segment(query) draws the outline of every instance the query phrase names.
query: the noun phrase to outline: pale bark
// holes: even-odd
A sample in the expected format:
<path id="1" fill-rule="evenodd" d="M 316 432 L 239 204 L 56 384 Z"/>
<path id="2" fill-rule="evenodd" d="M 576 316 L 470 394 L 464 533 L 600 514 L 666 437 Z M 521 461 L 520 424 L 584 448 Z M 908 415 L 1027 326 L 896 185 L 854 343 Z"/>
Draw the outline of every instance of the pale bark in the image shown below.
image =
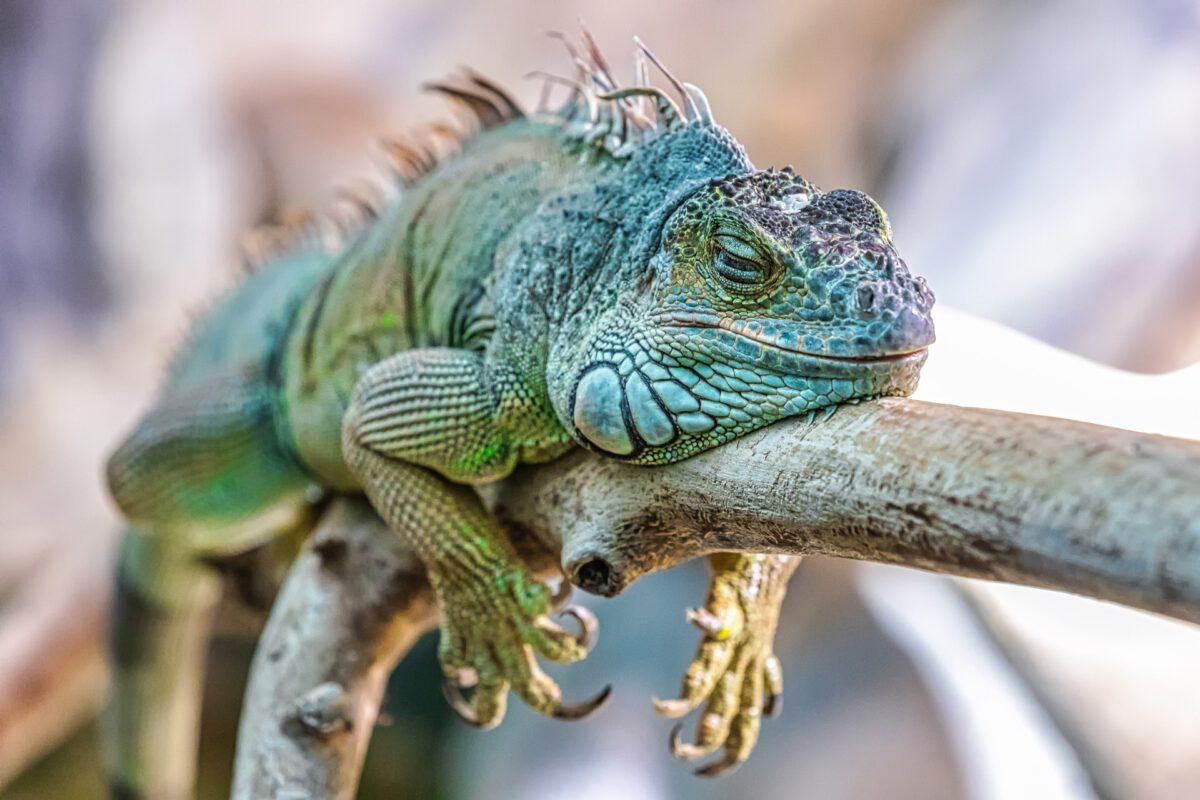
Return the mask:
<path id="1" fill-rule="evenodd" d="M 549 465 L 524 469 L 488 494 L 498 514 L 527 548 L 534 541 L 560 558 L 575 581 L 603 594 L 614 594 L 642 575 L 708 552 L 728 550 L 833 555 L 1076 592 L 1200 622 L 1200 443 L 1056 419 L 904 400 L 887 400 L 841 409 L 824 424 L 782 423 L 676 465 L 640 468 L 580 452 Z M 347 501 L 324 522 L 312 550 L 303 554 L 278 599 L 255 661 L 239 743 L 235 797 L 351 797 L 386 673 L 419 631 L 430 625 L 434 614 L 416 564 L 360 501 Z"/>
<path id="2" fill-rule="evenodd" d="M 704 553 L 721 550 L 826 555 L 904 565 L 945 573 L 1047 587 L 1104 599 L 1200 622 L 1200 443 L 1055 419 L 902 400 L 886 400 L 839 410 L 829 422 L 807 428 L 801 421 L 775 426 L 679 464 L 660 468 L 639 468 L 581 454 L 522 475 L 501 494 L 500 513 L 552 545 L 562 542 L 562 562 L 575 579 L 588 579 L 605 594 L 615 593 L 643 574 Z"/>
<path id="3" fill-rule="evenodd" d="M 299 556 L 276 602 L 255 654 L 239 731 L 233 795 L 238 798 L 284 800 L 353 797 L 388 675 L 397 661 L 436 618 L 432 597 L 419 562 L 382 523 L 363 498 L 340 498 L 327 511 L 308 548 Z"/>

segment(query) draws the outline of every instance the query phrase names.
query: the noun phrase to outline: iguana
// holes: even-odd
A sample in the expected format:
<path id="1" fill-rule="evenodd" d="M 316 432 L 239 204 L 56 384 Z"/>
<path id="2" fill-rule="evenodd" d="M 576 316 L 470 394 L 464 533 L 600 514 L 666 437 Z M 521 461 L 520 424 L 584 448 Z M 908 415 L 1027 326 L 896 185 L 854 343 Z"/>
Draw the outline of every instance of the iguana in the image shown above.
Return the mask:
<path id="1" fill-rule="evenodd" d="M 175 798 L 189 793 L 206 622 L 218 590 L 207 560 L 311 528 L 321 493 L 364 492 L 383 519 L 422 559 L 441 608 L 439 655 L 453 708 L 471 724 L 488 729 L 500 723 L 510 689 L 539 712 L 570 720 L 592 712 L 607 695 L 568 705 L 535 657 L 569 663 L 583 658 L 595 625 L 583 611 L 571 610 L 584 629 L 573 634 L 553 620 L 556 598 L 524 565 L 471 486 L 506 477 L 520 463 L 546 462 L 579 445 L 608 457 L 651 466 L 675 462 L 788 416 L 823 417 L 842 403 L 912 392 L 932 340 L 931 293 L 896 254 L 887 217 L 876 201 L 855 190 L 822 191 L 790 170 L 757 170 L 733 135 L 716 123 L 702 91 L 677 80 L 639 43 L 634 83 L 621 87 L 589 36 L 578 47 L 569 46 L 578 74 L 563 107 L 527 116 L 505 92 L 475 72 L 430 87 L 467 108 L 477 120 L 452 154 L 436 157 L 418 141 L 392 149 L 401 190 L 337 250 L 304 240 L 265 262 L 203 318 L 174 362 L 159 398 L 107 462 L 110 492 L 129 523 L 120 554 L 114 643 L 116 674 L 110 725 L 114 793 L 120 797 Z M 725 553 L 710 560 L 715 572 L 707 607 L 691 614 L 706 633 L 677 700 L 656 702 L 660 713 L 678 717 L 707 702 L 694 745 L 671 738 L 674 754 L 689 760 L 725 749 L 701 774 L 716 775 L 745 761 L 781 691 L 781 671 L 771 649 L 778 610 L 795 558 Z M 647 58 L 662 72 L 678 99 L 649 81 Z"/>

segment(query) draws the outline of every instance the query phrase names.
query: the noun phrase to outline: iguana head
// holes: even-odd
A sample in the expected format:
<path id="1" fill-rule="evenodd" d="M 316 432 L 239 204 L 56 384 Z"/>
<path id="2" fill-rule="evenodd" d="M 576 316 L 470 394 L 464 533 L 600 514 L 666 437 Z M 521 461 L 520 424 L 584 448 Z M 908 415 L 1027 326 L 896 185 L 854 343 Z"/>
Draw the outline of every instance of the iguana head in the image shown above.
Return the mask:
<path id="1" fill-rule="evenodd" d="M 785 417 L 828 413 L 841 404 L 882 396 L 911 394 L 935 334 L 930 315 L 933 297 L 922 278 L 912 276 L 894 248 L 887 216 L 876 202 L 861 192 L 846 190 L 822 192 L 789 170 L 749 172 L 707 182 L 678 203 L 665 218 L 647 265 L 645 285 L 635 299 L 613 316 L 575 376 L 569 407 L 577 439 L 605 454 L 641 463 L 673 462 Z"/>
<path id="2" fill-rule="evenodd" d="M 576 193 L 568 203 L 547 205 L 551 216 L 571 207 L 575 224 L 593 226 L 562 235 L 558 254 L 567 265 L 562 282 L 579 282 L 580 263 L 595 258 L 581 288 L 565 287 L 583 298 L 567 304 L 548 382 L 560 420 L 580 443 L 607 455 L 644 464 L 677 461 L 785 417 L 826 413 L 847 402 L 913 392 L 934 333 L 930 312 L 934 300 L 924 281 L 911 275 L 895 249 L 886 215 L 876 201 L 856 190 L 821 191 L 789 170 L 755 170 L 735 137 L 717 123 L 701 89 L 678 80 L 639 42 L 640 52 L 664 74 L 683 106 L 649 82 L 644 61 L 639 59 L 634 86 L 620 87 L 594 43 L 585 35 L 582 49 L 567 46 L 581 73 L 565 106 L 551 117 L 578 151 L 579 162 L 600 164 L 606 177 L 597 186 Z"/>

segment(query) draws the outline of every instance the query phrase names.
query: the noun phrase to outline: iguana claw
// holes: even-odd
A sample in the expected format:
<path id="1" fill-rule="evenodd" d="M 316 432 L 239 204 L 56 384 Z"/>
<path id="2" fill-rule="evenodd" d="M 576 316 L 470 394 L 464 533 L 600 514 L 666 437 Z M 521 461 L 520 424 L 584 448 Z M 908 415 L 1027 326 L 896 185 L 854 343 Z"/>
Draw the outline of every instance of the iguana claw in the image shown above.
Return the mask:
<path id="1" fill-rule="evenodd" d="M 688 610 L 687 619 L 705 634 L 685 677 L 679 699 L 653 700 L 656 712 L 667 718 L 679 718 L 704 704 L 694 744 L 682 741 L 682 723 L 675 725 L 670 735 L 670 751 L 678 760 L 695 761 L 723 749 L 721 758 L 696 770 L 701 777 L 716 777 L 735 769 L 748 758 L 758 738 L 762 717 L 775 715 L 781 706 L 782 672 L 778 660 L 771 651 L 779 605 L 796 560 L 775 556 L 720 554 L 712 558 L 715 574 L 706 607 Z"/>
<path id="2" fill-rule="evenodd" d="M 558 719 L 571 721 L 585 719 L 601 707 L 607 700 L 611 693 L 612 685 L 607 685 L 593 698 L 574 704 L 564 704 L 551 711 L 550 715 Z"/>
<path id="3" fill-rule="evenodd" d="M 669 748 L 671 753 L 675 758 L 683 760 L 689 760 L 689 748 L 691 747 L 682 741 L 682 731 L 684 724 L 681 722 L 674 725 L 669 735 Z"/>
<path id="4" fill-rule="evenodd" d="M 723 627 L 721 619 L 711 612 L 703 608 L 693 608 L 688 610 L 686 614 L 688 621 L 712 638 L 716 639 L 727 638 L 729 634 L 729 630 Z"/>
<path id="5" fill-rule="evenodd" d="M 782 709 L 783 695 L 783 683 L 782 668 L 778 658 L 773 655 L 764 662 L 764 672 L 766 695 L 762 711 L 765 718 L 773 718 L 779 714 Z"/>
<path id="6" fill-rule="evenodd" d="M 452 709 L 464 722 L 472 727 L 479 728 L 483 727 L 470 703 L 463 697 L 460 686 L 455 679 L 447 677 L 443 679 L 443 695 Z"/>
<path id="7" fill-rule="evenodd" d="M 696 704 L 686 699 L 674 699 L 664 700 L 656 697 L 652 697 L 652 704 L 656 713 L 668 719 L 673 719 L 681 717 L 687 714 L 696 707 Z"/>
<path id="8" fill-rule="evenodd" d="M 712 748 L 690 745 L 683 740 L 683 723 L 679 722 L 671 731 L 671 755 L 686 762 L 693 762 L 698 758 L 702 758 L 712 752 Z M 714 762 L 701 766 L 694 771 L 694 775 L 702 777 L 718 777 L 738 768 L 745 760 L 745 756 L 739 756 L 737 751 L 727 750 L 724 757 L 720 758 Z"/>
<path id="9" fill-rule="evenodd" d="M 561 608 L 572 595 L 573 587 L 572 583 L 567 578 L 563 577 L 560 581 L 558 587 L 552 595 L 550 599 L 550 604 L 552 608 Z"/>
<path id="10" fill-rule="evenodd" d="M 692 761 L 709 754 L 711 749 L 687 743 L 682 740 L 682 731 L 685 723 L 680 722 L 673 727 L 669 737 L 669 748 L 672 756 L 679 760 Z"/>
<path id="11" fill-rule="evenodd" d="M 505 711 L 508 686 L 507 682 L 488 682 L 477 685 L 470 701 L 462 695 L 463 684 L 456 679 L 447 677 L 443 682 L 443 693 L 447 702 L 458 716 L 469 726 L 483 730 L 490 730 L 499 725 L 503 718 Z"/>
<path id="12" fill-rule="evenodd" d="M 562 609 L 559 614 L 574 618 L 580 627 L 580 634 L 575 638 L 579 645 L 583 647 L 585 651 L 589 652 L 594 648 L 598 638 L 598 621 L 593 613 L 585 607 L 577 605 L 571 605 Z"/>
<path id="13" fill-rule="evenodd" d="M 695 769 L 694 774 L 700 777 L 709 778 L 714 778 L 719 777 L 735 770 L 743 763 L 744 759 L 740 758 L 731 752 L 727 752 L 725 756 L 720 759 L 702 767 Z"/>

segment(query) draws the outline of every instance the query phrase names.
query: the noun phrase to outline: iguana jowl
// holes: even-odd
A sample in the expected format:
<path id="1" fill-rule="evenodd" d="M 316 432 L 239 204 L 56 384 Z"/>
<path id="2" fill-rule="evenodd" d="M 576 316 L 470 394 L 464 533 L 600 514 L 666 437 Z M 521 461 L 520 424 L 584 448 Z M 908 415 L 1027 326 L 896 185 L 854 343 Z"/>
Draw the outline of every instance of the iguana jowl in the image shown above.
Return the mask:
<path id="1" fill-rule="evenodd" d="M 336 492 L 365 492 L 382 517 L 423 559 L 442 610 L 439 654 L 456 710 L 479 727 L 499 724 L 510 688 L 538 711 L 567 719 L 584 715 L 604 697 L 568 706 L 534 656 L 567 663 L 585 657 L 584 640 L 551 621 L 555 599 L 528 571 L 469 486 L 506 477 L 518 463 L 551 460 L 577 445 L 643 465 L 672 463 L 785 417 L 828 413 L 841 403 L 912 392 L 933 335 L 930 292 L 897 256 L 885 214 L 869 196 L 851 190 L 821 191 L 789 170 L 755 170 L 739 143 L 714 121 L 703 93 L 664 72 L 683 104 L 649 83 L 641 60 L 634 85 L 621 88 L 586 37 L 578 81 L 563 109 L 527 117 L 495 85 L 476 75 L 433 87 L 467 106 L 481 123 L 456 154 L 434 163 L 419 145 L 395 151 L 404 189 L 336 253 L 301 243 L 261 267 L 202 321 L 174 365 L 159 399 L 108 462 L 111 492 L 130 523 L 120 562 L 113 733 L 116 784 L 122 796 L 171 797 L 186 793 L 194 743 L 199 660 L 216 585 L 202 557 L 233 553 L 312 525 L 312 485 Z M 745 761 L 780 690 L 780 671 L 771 649 L 778 608 L 795 558 L 730 554 L 712 558 L 715 574 L 707 608 L 691 615 L 706 633 L 678 700 L 657 703 L 660 711 L 675 717 L 707 702 L 695 745 L 672 740 L 675 754 L 688 759 L 726 749 L 702 774 L 716 774 Z M 475 683 L 469 702 L 457 689 Z"/>

